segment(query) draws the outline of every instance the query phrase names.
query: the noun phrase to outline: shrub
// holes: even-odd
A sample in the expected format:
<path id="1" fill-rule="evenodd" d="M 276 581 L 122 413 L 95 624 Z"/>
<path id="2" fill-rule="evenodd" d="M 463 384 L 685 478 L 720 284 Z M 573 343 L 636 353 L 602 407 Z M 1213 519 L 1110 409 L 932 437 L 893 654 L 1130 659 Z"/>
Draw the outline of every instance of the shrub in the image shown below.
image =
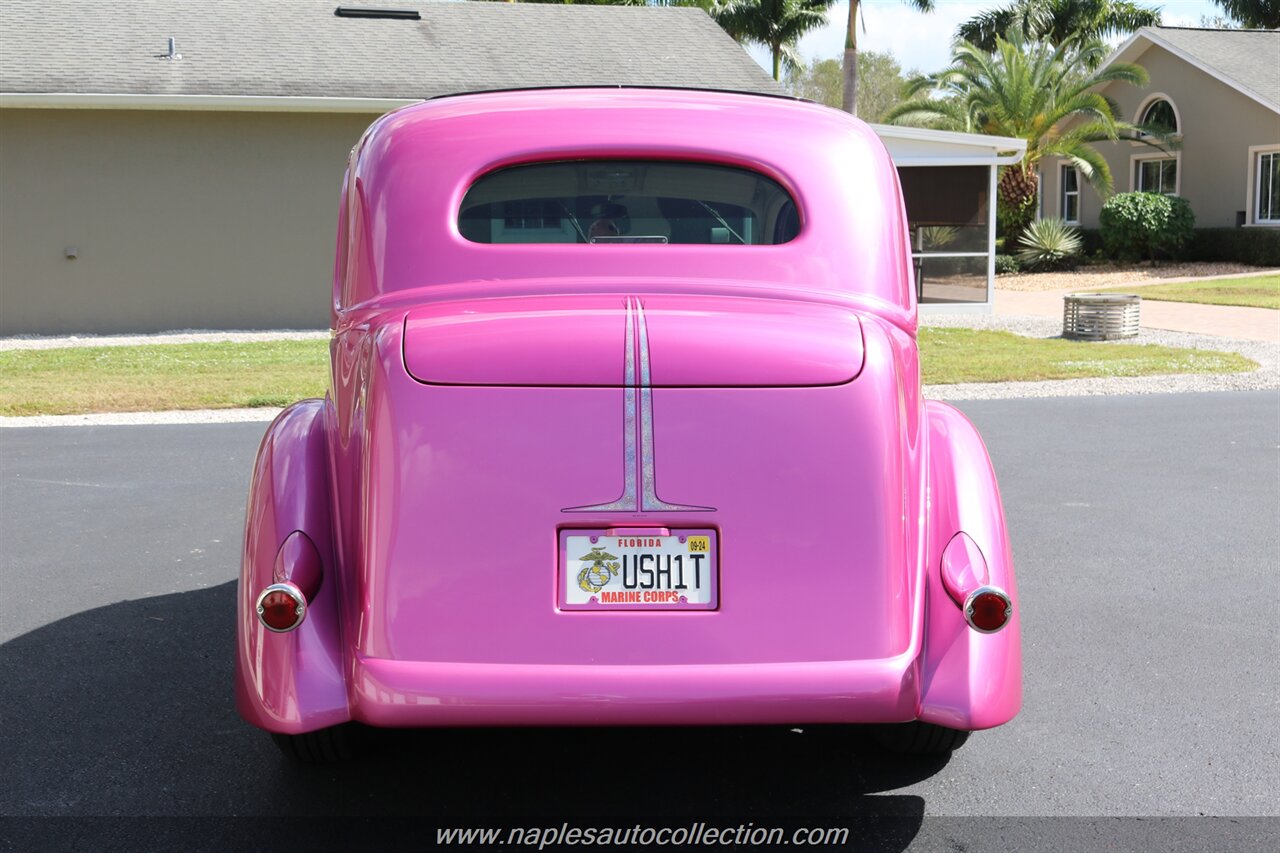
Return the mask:
<path id="1" fill-rule="evenodd" d="M 1280 267 L 1280 229 L 1270 228 L 1207 228 L 1196 229 L 1187 252 L 1188 260 L 1215 262 L 1233 262 L 1266 267 Z"/>
<path id="2" fill-rule="evenodd" d="M 1192 238 L 1194 227 L 1194 215 L 1187 200 L 1180 197 L 1141 192 L 1115 194 L 1102 205 L 1099 221 L 1107 254 L 1124 260 L 1155 259 L 1159 257 L 1180 257 Z"/>
<path id="3" fill-rule="evenodd" d="M 1082 241 L 1082 255 L 1093 257 L 1101 257 L 1104 253 L 1104 245 L 1101 233 L 1097 228 L 1092 229 L 1080 228 L 1080 234 Z"/>
<path id="4" fill-rule="evenodd" d="M 1024 231 L 1019 242 L 1018 261 L 1021 266 L 1036 271 L 1044 271 L 1074 268 L 1078 261 L 1082 243 L 1079 230 L 1056 218 L 1047 218 L 1033 221 Z"/>
<path id="5" fill-rule="evenodd" d="M 1017 258 L 1013 255 L 1001 254 L 996 254 L 994 259 L 995 263 L 995 273 L 1002 274 L 1016 273 L 1020 271 L 1021 267 Z"/>

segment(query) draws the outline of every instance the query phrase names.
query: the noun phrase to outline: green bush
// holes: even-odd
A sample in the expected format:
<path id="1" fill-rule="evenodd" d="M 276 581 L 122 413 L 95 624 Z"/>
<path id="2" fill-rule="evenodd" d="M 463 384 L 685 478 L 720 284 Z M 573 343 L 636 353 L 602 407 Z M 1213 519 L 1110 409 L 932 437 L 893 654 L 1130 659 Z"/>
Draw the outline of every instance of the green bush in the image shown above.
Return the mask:
<path id="1" fill-rule="evenodd" d="M 994 258 L 995 274 L 1003 274 L 1016 273 L 1020 271 L 1021 267 L 1017 258 L 1013 255 L 1001 254 L 996 254 Z"/>
<path id="2" fill-rule="evenodd" d="M 1081 228 L 1080 233 L 1082 244 L 1082 255 L 1091 257 L 1104 255 L 1104 246 L 1101 231 L 1095 228 Z"/>
<path id="3" fill-rule="evenodd" d="M 1196 229 L 1187 252 L 1188 260 L 1212 262 L 1232 262 L 1267 267 L 1280 267 L 1280 228 L 1207 228 Z"/>
<path id="4" fill-rule="evenodd" d="M 1074 268 L 1078 263 L 1082 242 L 1078 229 L 1057 218 L 1047 218 L 1033 221 L 1024 231 L 1019 242 L 1018 261 L 1022 267 L 1036 271 L 1048 271 Z"/>
<path id="5" fill-rule="evenodd" d="M 1154 260 L 1160 257 L 1181 257 L 1194 233 L 1194 215 L 1187 200 L 1180 197 L 1141 192 L 1115 194 L 1103 204 L 1099 218 L 1105 249 L 1109 256 L 1131 261 L 1146 258 Z"/>

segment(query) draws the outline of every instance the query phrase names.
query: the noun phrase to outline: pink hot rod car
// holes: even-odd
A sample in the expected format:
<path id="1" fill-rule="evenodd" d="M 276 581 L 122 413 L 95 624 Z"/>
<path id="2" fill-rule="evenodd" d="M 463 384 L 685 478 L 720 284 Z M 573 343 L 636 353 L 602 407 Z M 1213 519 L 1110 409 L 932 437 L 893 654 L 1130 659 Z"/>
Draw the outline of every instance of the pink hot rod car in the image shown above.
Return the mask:
<path id="1" fill-rule="evenodd" d="M 289 407 L 267 430 L 254 469 L 238 598 L 236 696 L 241 714 L 302 760 L 338 756 L 353 723 L 384 727 L 504 725 L 868 724 L 891 749 L 941 752 L 1014 717 L 1022 701 L 1019 630 L 1009 544 L 992 466 L 974 427 L 952 407 L 922 399 L 909 238 L 895 166 L 869 127 L 838 111 L 784 98 L 675 90 L 569 89 L 454 96 L 404 108 L 378 119 L 353 150 L 343 188 L 334 269 L 330 394 Z"/>

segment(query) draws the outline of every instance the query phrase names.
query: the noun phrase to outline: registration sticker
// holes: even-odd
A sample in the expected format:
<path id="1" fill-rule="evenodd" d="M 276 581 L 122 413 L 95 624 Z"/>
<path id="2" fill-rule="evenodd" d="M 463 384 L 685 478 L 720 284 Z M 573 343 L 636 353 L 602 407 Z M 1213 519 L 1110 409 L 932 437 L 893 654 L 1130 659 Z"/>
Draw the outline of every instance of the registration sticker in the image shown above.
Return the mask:
<path id="1" fill-rule="evenodd" d="M 682 530 L 664 530 L 660 534 L 637 530 L 608 535 L 603 530 L 562 530 L 560 534 L 559 573 L 559 605 L 564 610 L 712 610 L 718 607 L 718 576 L 716 532 L 710 529 Z"/>

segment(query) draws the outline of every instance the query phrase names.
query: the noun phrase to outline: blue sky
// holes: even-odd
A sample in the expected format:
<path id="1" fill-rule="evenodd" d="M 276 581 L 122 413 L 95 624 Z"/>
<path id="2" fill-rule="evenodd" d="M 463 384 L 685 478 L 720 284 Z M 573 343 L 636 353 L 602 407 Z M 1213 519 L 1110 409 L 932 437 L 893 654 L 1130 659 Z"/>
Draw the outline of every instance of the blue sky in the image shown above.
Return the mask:
<path id="1" fill-rule="evenodd" d="M 859 33 L 859 48 L 892 53 L 906 70 L 934 71 L 946 65 L 950 54 L 949 45 L 958 24 L 980 12 L 1004 4 L 997 2 L 971 2 L 967 0 L 935 0 L 935 12 L 924 14 L 900 0 L 862 0 L 861 7 L 865 29 Z M 806 59 L 836 57 L 843 52 L 844 34 L 848 13 L 848 0 L 834 5 L 828 14 L 827 26 L 801 39 L 799 49 Z M 1201 16 L 1213 17 L 1221 12 L 1211 0 L 1166 0 L 1148 4 L 1162 9 L 1163 21 L 1166 25 L 1198 26 Z M 767 70 L 771 67 L 767 50 L 752 46 L 748 51 Z"/>

